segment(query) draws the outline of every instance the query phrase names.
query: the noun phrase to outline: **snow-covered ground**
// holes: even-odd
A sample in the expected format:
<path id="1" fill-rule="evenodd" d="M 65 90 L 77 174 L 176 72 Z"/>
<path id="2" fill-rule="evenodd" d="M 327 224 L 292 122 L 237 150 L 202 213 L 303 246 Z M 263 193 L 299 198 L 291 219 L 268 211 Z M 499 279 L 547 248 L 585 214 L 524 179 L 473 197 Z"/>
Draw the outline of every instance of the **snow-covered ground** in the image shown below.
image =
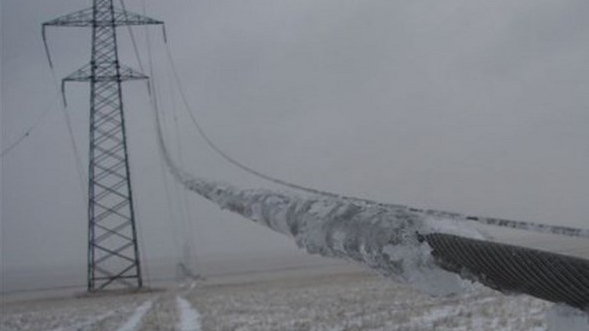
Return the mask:
<path id="1" fill-rule="evenodd" d="M 203 281 L 172 286 L 160 291 L 143 293 L 71 298 L 72 297 L 4 302 L 0 319 L 0 330 L 257 330 L 523 330 L 548 330 L 545 315 L 558 315 L 562 308 L 553 309 L 551 304 L 525 296 L 508 296 L 478 287 L 462 295 L 434 298 L 392 281 L 351 267 L 329 268 L 297 269 L 273 273 L 213 278 Z M 553 324 L 559 322 L 558 318 L 552 318 Z"/>

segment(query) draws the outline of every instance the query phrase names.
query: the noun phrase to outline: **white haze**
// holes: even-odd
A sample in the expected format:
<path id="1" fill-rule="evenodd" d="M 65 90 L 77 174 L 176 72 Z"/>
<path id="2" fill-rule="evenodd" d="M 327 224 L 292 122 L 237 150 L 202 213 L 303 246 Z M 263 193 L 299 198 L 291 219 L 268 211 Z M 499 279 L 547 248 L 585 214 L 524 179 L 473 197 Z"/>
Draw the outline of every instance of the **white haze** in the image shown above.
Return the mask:
<path id="1" fill-rule="evenodd" d="M 589 28 L 589 2 L 584 0 L 468 1 L 303 0 L 179 1 L 146 1 L 148 15 L 166 21 L 169 44 L 192 105 L 215 141 L 232 155 L 256 168 L 292 182 L 381 201 L 553 224 L 587 227 L 589 184 L 589 129 L 589 61 L 589 44 L 585 41 Z M 57 109 L 20 147 L 1 160 L 2 226 L 0 244 L 2 273 L 35 267 L 57 269 L 69 265 L 84 270 L 86 261 L 86 218 L 85 183 L 79 181 L 63 115 Z M 202 259 L 224 259 L 254 256 L 295 255 L 296 246 L 285 237 L 241 220 L 194 196 L 185 197 L 166 174 L 173 206 L 167 207 L 162 165 L 144 84 L 128 83 L 124 87 L 133 183 L 144 258 L 175 260 L 181 253 L 182 238 L 193 238 L 196 254 Z M 45 57 L 40 34 L 40 23 L 89 5 L 89 0 L 21 0 L 1 2 L 2 58 L 2 147 L 11 144 L 55 98 L 56 90 Z M 182 166 L 198 176 L 249 187 L 267 185 L 231 167 L 210 152 L 191 127 L 170 78 L 160 31 L 151 28 L 151 43 L 167 138 Z M 89 30 L 56 28 L 47 33 L 58 77 L 65 76 L 89 60 Z M 75 83 L 68 87 L 69 112 L 83 164 L 87 162 L 88 86 Z M 138 68 L 126 30 L 120 28 L 121 60 Z M 144 29 L 135 29 L 143 64 L 148 63 Z M 126 0 L 128 8 L 141 13 L 141 2 Z"/>

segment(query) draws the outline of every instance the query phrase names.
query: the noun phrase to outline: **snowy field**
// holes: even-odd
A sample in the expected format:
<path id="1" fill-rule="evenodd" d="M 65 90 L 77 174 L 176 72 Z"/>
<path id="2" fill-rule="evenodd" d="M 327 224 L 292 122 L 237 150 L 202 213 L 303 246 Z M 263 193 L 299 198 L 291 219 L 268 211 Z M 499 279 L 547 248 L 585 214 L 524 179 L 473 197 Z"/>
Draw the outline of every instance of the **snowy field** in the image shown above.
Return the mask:
<path id="1" fill-rule="evenodd" d="M 434 298 L 419 293 L 407 287 L 351 267 L 307 268 L 260 274 L 236 275 L 174 285 L 158 291 L 143 293 L 87 297 L 4 301 L 0 321 L 0 330 L 118 330 L 123 331 L 140 330 L 383 330 L 547 330 L 545 315 L 551 308 L 551 304 L 525 296 L 506 296 L 486 289 L 476 288 L 468 293 L 458 296 Z"/>

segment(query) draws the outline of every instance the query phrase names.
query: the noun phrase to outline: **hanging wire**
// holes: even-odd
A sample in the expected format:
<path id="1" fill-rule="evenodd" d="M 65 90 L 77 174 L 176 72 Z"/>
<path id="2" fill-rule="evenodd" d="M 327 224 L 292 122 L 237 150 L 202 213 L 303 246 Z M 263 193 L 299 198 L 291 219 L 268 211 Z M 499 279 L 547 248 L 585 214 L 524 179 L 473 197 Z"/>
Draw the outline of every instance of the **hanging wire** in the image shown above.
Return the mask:
<path id="1" fill-rule="evenodd" d="M 177 275 L 181 275 L 181 271 L 179 269 L 182 264 L 182 243 L 185 239 L 187 231 L 180 201 L 177 196 L 179 193 L 178 184 L 176 181 L 172 180 L 169 188 L 166 187 L 167 198 L 170 202 L 169 208 L 175 211 L 170 214 L 173 226 L 173 232 L 177 257 L 176 271 Z M 151 96 L 150 101 L 152 104 L 152 108 L 156 108 L 159 109 L 159 104 L 163 98 L 161 92 L 159 81 L 156 80 L 153 70 L 150 74 L 151 75 L 153 83 L 150 88 L 154 89 L 150 93 Z M 168 174 L 165 170 L 164 160 L 160 159 L 162 167 L 162 173 L 167 186 L 168 185 L 168 178 L 166 177 Z M 162 134 L 167 138 L 161 138 L 167 140 L 172 134 L 162 128 Z M 166 114 L 161 113 L 162 119 L 162 127 L 167 127 L 166 122 Z M 158 121 L 154 120 L 154 124 Z M 175 198 L 171 198 L 173 194 Z M 179 227 L 181 231 L 177 231 Z"/>
<path id="2" fill-rule="evenodd" d="M 45 46 L 46 55 L 50 65 L 50 71 L 53 83 L 56 90 L 62 97 L 62 101 L 60 109 L 65 119 L 68 132 L 69 140 L 74 156 L 79 183 L 81 190 L 82 197 L 85 197 L 85 201 L 87 201 L 87 192 L 84 184 L 88 182 L 84 168 L 76 141 L 70 117 L 67 109 L 67 105 L 63 88 L 60 85 L 59 80 L 51 59 L 45 33 L 45 24 L 43 27 L 43 38 Z"/>
<path id="3" fill-rule="evenodd" d="M 166 53 L 178 90 L 186 111 L 199 134 L 208 146 L 223 159 L 246 172 L 257 177 L 276 184 L 297 190 L 338 199 L 343 199 L 367 204 L 384 206 L 390 208 L 403 209 L 407 209 L 412 212 L 426 214 L 436 217 L 445 218 L 463 221 L 471 221 L 487 225 L 562 235 L 589 238 L 589 229 L 581 229 L 565 226 L 560 226 L 495 218 L 465 215 L 458 213 L 427 209 L 414 208 L 402 205 L 394 204 L 382 203 L 372 200 L 348 196 L 295 184 L 266 174 L 256 170 L 246 165 L 232 157 L 221 149 L 208 135 L 196 118 L 193 110 L 189 103 L 172 56 L 169 44 L 165 44 Z"/>
<path id="4" fill-rule="evenodd" d="M 139 68 L 143 74 L 144 71 L 145 73 L 144 68 L 140 57 L 138 48 L 134 33 L 131 25 L 126 25 L 127 27 L 128 32 L 130 36 L 133 48 Z M 121 6 L 125 15 L 127 15 L 127 11 L 126 6 L 124 2 L 124 0 L 119 0 Z M 145 11 L 143 14 L 145 15 Z"/>
<path id="5" fill-rule="evenodd" d="M 175 184 L 174 184 L 182 198 L 180 202 L 180 210 L 184 211 L 186 215 L 177 217 L 182 220 L 182 226 L 184 229 L 183 233 L 194 233 L 193 222 L 191 222 L 191 214 L 188 206 L 187 193 Z M 140 57 L 136 40 L 132 27 L 128 25 L 127 27 L 132 43 L 138 65 L 141 71 L 144 72 L 144 67 Z M 164 171 L 164 179 L 166 187 L 166 199 L 168 202 L 168 208 L 173 219 L 177 219 L 172 216 L 172 200 L 170 197 L 170 192 L 167 178 Z M 155 82 L 152 58 L 149 58 L 149 75 L 154 85 Z M 148 83 L 148 90 L 151 96 L 158 93 L 157 89 Z M 148 48 L 148 56 L 151 57 L 151 42 L 146 28 Z M 178 134 L 176 134 L 176 138 L 178 146 L 178 150 L 180 159 L 182 163 L 180 140 Z M 126 8 L 124 0 L 119 0 L 122 8 L 126 13 Z M 191 253 L 194 254 L 194 258 L 196 258 L 192 241 L 190 244 Z M 176 132 L 178 132 L 177 118 L 174 112 L 174 119 L 176 127 Z M 143 14 L 146 15 L 146 11 L 145 0 L 142 4 L 143 8 Z M 153 102 L 157 104 L 159 96 L 155 95 Z M 165 35 L 165 29 L 164 32 L 164 41 L 168 41 Z M 180 247 L 178 250 L 181 255 L 182 249 Z M 174 232 L 176 233 L 178 229 L 174 228 Z"/>
<path id="6" fill-rule="evenodd" d="M 73 152 L 76 165 L 76 169 L 78 174 L 80 185 L 84 194 L 83 196 L 86 196 L 85 184 L 83 184 L 87 182 L 87 176 L 84 170 L 81 159 L 81 154 L 79 151 L 74 134 L 73 128 L 68 110 L 64 103 L 61 108 L 61 109 L 64 116 L 68 132 L 69 141 Z"/>
<path id="7" fill-rule="evenodd" d="M 184 236 L 183 240 L 182 255 L 184 265 L 183 268 L 185 275 L 194 278 L 198 277 L 198 258 L 194 238 L 197 233 L 196 226 L 197 222 L 193 222 L 193 217 L 188 199 L 188 193 L 179 182 L 175 181 L 177 193 L 180 197 L 179 201 L 180 209 L 183 211 L 182 224 Z M 178 118 L 178 110 L 176 105 L 174 91 L 174 79 L 172 74 L 172 70 L 167 70 L 168 74 L 168 81 L 169 91 L 173 94 L 170 100 L 171 106 L 172 119 L 174 127 L 173 134 L 175 138 L 176 150 L 178 157 L 178 162 L 181 167 L 185 167 L 184 153 L 182 145 L 180 125 Z"/>
<path id="8" fill-rule="evenodd" d="M 181 240 L 178 229 L 178 221 L 181 217 L 176 216 L 178 210 L 174 208 L 171 196 L 171 191 L 170 186 L 175 187 L 176 183 L 177 182 L 172 179 L 170 184 L 169 175 L 165 168 L 165 161 L 160 157 L 159 163 L 162 176 L 164 182 L 164 186 L 166 198 L 167 206 L 169 213 L 170 218 L 172 221 L 172 233 L 175 246 L 176 254 L 178 254 L 178 259 L 180 259 L 182 249 L 181 244 Z M 154 127 L 156 124 L 154 120 Z M 149 112 L 151 113 L 153 117 L 153 113 Z"/>
<path id="9" fill-rule="evenodd" d="M 150 35 L 147 26 L 144 26 L 144 32 L 146 37 L 147 49 L 147 55 L 149 67 L 149 76 L 152 77 L 154 72 L 153 65 L 153 59 Z M 130 25 L 129 27 L 129 31 L 138 63 L 143 72 L 143 65 L 142 65 L 134 35 Z M 150 84 L 148 79 L 148 90 L 150 103 L 157 105 L 157 100 L 155 94 L 155 83 Z M 146 259 L 147 259 L 147 253 L 145 249 L 142 229 L 139 228 L 140 243 L 141 249 Z M 157 328 L 159 330 L 161 323 L 162 325 L 159 309 L 155 309 L 155 316 Z M 149 283 L 151 277 L 147 263 L 144 264 L 145 274 Z M 164 175 L 164 179 L 166 182 L 166 191 L 168 202 L 168 207 L 171 211 L 171 206 L 169 196 L 169 191 L 167 188 L 167 182 Z M 147 11 L 146 6 L 146 0 L 141 1 L 143 15 L 146 15 Z M 123 0 L 121 0 L 121 5 L 126 13 L 126 8 Z"/>
<path id="10" fill-rule="evenodd" d="M 46 107 L 31 125 L 27 128 L 23 134 L 19 136 L 16 140 L 0 152 L 0 158 L 5 156 L 22 143 L 25 139 L 29 138 L 31 134 L 36 130 L 38 126 L 42 124 L 47 116 L 51 110 L 53 110 L 60 98 L 60 93 L 58 92 L 51 103 Z"/>
<path id="11" fill-rule="evenodd" d="M 333 257 L 343 257 L 360 262 L 376 270 L 380 268 L 393 272 L 399 268 L 384 251 L 383 245 L 415 245 L 414 237 L 420 243 L 427 240 L 435 264 L 442 269 L 455 273 L 466 279 L 477 281 L 491 288 L 509 293 L 525 293 L 551 302 L 562 303 L 587 311 L 589 303 L 589 265 L 586 260 L 532 249 L 441 233 L 420 234 L 416 232 L 399 237 L 406 229 L 405 225 L 398 228 L 383 228 L 383 232 L 391 231 L 390 236 L 378 237 L 382 240 L 363 240 L 368 245 L 375 245 L 369 249 L 362 245 L 342 245 L 333 240 L 309 241 L 302 240 L 303 245 L 311 243 L 307 248 L 316 253 Z M 157 135 L 160 151 L 175 177 L 196 192 L 226 208 L 282 233 L 289 234 L 296 238 L 308 220 L 309 210 L 317 200 L 311 199 L 298 199 L 268 191 L 258 194 L 254 193 L 250 196 L 244 191 L 195 179 L 185 173 L 172 162 L 169 152 L 164 143 L 160 113 L 157 103 L 152 102 L 157 126 Z M 321 234 L 334 229 L 333 224 L 340 233 L 349 233 L 350 238 L 358 240 L 364 235 L 372 238 L 370 231 L 359 232 L 357 222 L 364 222 L 367 229 L 382 226 L 383 222 L 374 222 L 370 215 L 382 217 L 379 213 L 366 213 L 366 219 L 353 217 L 377 207 L 373 204 L 356 204 L 350 201 L 327 199 L 326 202 L 338 205 L 352 205 L 358 208 L 332 208 L 336 213 L 327 217 L 312 214 L 320 222 L 327 222 L 325 227 L 318 228 Z M 388 215 L 385 223 L 414 224 L 410 221 L 415 217 L 410 208 L 405 208 L 402 213 L 390 208 L 380 210 Z M 274 215 L 290 213 L 287 220 L 274 220 Z M 274 197 L 283 203 L 278 203 L 270 197 Z M 157 97 L 157 93 L 152 93 L 152 99 Z M 398 237 L 399 242 L 390 240 Z M 329 222 L 330 218 L 339 222 Z"/>
<path id="12" fill-rule="evenodd" d="M 139 239 L 140 250 L 141 250 L 145 260 L 148 260 L 147 255 L 144 244 L 143 231 L 140 222 L 137 222 L 137 227 Z M 151 284 L 151 273 L 150 275 L 148 264 L 144 262 L 143 267 L 145 276 L 148 284 Z M 151 68 L 151 61 L 152 63 L 151 54 L 151 45 L 149 41 L 149 36 L 147 27 L 145 27 L 146 36 L 148 43 L 148 60 L 150 64 L 150 70 Z M 134 49 L 136 53 L 137 58 L 139 65 L 141 63 L 138 50 L 135 42 L 133 41 Z M 126 13 L 126 8 L 123 0 L 120 1 L 120 2 L 123 9 Z M 146 11 L 145 5 L 145 1 L 142 0 L 143 10 L 144 15 Z M 134 40 L 134 36 L 130 27 L 129 28 L 129 32 L 131 36 L 132 40 L 133 40 Z"/>

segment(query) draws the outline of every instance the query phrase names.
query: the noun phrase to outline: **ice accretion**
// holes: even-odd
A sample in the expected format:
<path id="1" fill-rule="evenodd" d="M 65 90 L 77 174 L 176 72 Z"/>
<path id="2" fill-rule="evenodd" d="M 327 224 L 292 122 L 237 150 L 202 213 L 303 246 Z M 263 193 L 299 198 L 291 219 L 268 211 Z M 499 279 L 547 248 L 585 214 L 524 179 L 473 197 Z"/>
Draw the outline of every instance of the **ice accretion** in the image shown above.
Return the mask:
<path id="1" fill-rule="evenodd" d="M 446 271 L 437 266 L 430 253 L 431 249 L 425 241 L 418 239 L 418 234 L 423 235 L 435 232 L 454 234 L 479 239 L 484 237 L 475 230 L 466 230 L 451 220 L 438 221 L 430 216 L 412 212 L 406 209 L 390 208 L 384 205 L 367 204 L 357 201 L 344 200 L 320 196 L 303 197 L 292 193 L 278 192 L 261 189 L 240 189 L 230 185 L 195 178 L 175 168 L 177 178 L 188 188 L 225 209 L 239 214 L 257 223 L 294 238 L 297 245 L 312 254 L 355 261 L 399 282 L 408 283 L 421 290 L 433 295 L 445 295 L 460 292 L 471 287 L 473 283 L 461 279 L 458 275 Z"/>
<path id="2" fill-rule="evenodd" d="M 233 186 L 194 177 L 177 167 L 164 146 L 162 134 L 158 124 L 158 138 L 163 156 L 174 177 L 186 187 L 225 209 L 239 214 L 273 230 L 293 237 L 298 246 L 313 254 L 356 261 L 384 275 L 403 283 L 407 283 L 432 295 L 445 295 L 459 292 L 472 287 L 472 282 L 461 280 L 461 276 L 485 284 L 485 273 L 473 274 L 465 267 L 456 270 L 448 261 L 435 261 L 428 241 L 455 237 L 475 243 L 487 238 L 469 226 L 465 220 L 478 219 L 445 212 L 422 210 L 352 198 L 343 198 L 331 193 L 305 191 L 312 194 L 304 197 L 296 194 L 257 189 L 240 189 Z M 484 223 L 554 233 L 568 233 L 570 229 L 540 225 L 531 227 L 523 223 L 489 218 Z M 575 237 L 589 235 L 583 230 L 573 229 Z M 436 262 L 440 262 L 445 266 L 443 270 Z M 448 272 L 444 269 L 452 270 L 458 274 Z"/>

